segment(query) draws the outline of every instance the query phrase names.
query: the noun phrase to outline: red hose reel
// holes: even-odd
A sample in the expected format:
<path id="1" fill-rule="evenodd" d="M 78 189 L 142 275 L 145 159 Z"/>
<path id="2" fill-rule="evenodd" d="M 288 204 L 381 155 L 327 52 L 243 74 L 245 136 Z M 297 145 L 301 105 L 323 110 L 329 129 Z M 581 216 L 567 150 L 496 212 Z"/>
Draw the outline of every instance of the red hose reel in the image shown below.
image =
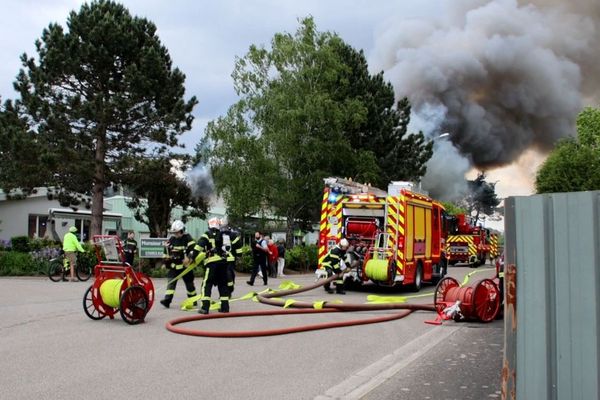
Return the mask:
<path id="1" fill-rule="evenodd" d="M 435 323 L 441 323 L 441 320 L 447 319 L 489 322 L 495 319 L 500 309 L 501 301 L 501 295 L 497 285 L 492 279 L 484 279 L 477 281 L 470 285 L 466 286 L 461 286 L 457 280 L 451 277 L 446 277 L 439 282 L 435 290 L 434 297 L 434 304 L 439 316 Z"/>

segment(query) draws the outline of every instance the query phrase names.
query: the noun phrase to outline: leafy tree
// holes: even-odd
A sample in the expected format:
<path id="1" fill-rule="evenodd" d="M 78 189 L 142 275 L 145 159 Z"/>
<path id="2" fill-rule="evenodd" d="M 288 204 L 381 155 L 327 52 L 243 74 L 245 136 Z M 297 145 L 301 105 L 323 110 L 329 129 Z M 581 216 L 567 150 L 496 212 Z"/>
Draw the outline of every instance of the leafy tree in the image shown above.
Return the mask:
<path id="1" fill-rule="evenodd" d="M 473 223 L 476 224 L 480 220 L 481 214 L 492 216 L 496 211 L 496 207 L 500 204 L 501 200 L 497 196 L 495 190 L 495 183 L 487 182 L 485 172 L 480 172 L 476 178 L 476 179 L 467 181 L 468 189 L 468 195 L 463 199 L 462 204 L 463 208 L 467 210 L 467 214 L 473 216 Z"/>
<path id="2" fill-rule="evenodd" d="M 384 80 L 383 71 L 373 76 L 369 73 L 366 59 L 362 50 L 358 51 L 342 41 L 339 46 L 338 51 L 344 63 L 350 68 L 343 79 L 348 85 L 338 85 L 333 92 L 337 93 L 337 97 L 341 102 L 345 99 L 358 99 L 363 105 L 365 109 L 365 115 L 359 124 L 348 126 L 346 133 L 353 148 L 370 151 L 374 155 L 378 168 L 376 176 L 372 182 L 376 186 L 384 188 L 393 180 L 417 181 L 426 173 L 426 164 L 433 154 L 433 141 L 427 142 L 424 136 L 421 132 L 415 134 L 407 135 L 407 127 L 410 121 L 411 105 L 406 97 L 396 103 L 394 91 L 392 85 Z"/>
<path id="3" fill-rule="evenodd" d="M 576 123 L 577 129 L 577 133 L 580 143 L 585 146 L 588 146 L 594 149 L 600 149 L 600 109 L 590 107 L 586 107 L 578 116 Z"/>
<path id="4" fill-rule="evenodd" d="M 468 214 L 468 211 L 459 205 L 449 202 L 442 202 L 443 205 L 447 213 L 447 214 L 451 215 L 464 214 Z"/>
<path id="5" fill-rule="evenodd" d="M 41 168 L 38 162 L 42 156 L 42 152 L 37 143 L 35 134 L 29 130 L 26 121 L 19 116 L 12 102 L 8 101 L 0 108 L 0 166 L 0 185 L 10 199 L 23 197 L 37 186 L 41 186 L 50 177 L 47 170 Z"/>
<path id="6" fill-rule="evenodd" d="M 144 18 L 132 17 L 126 8 L 112 1 L 98 0 L 82 6 L 79 12 L 72 11 L 67 20 L 67 30 L 54 22 L 43 31 L 41 40 L 36 41 L 37 61 L 24 54 L 21 58 L 24 67 L 18 75 L 15 85 L 21 96 L 17 104 L 35 135 L 35 139 L 41 152 L 39 170 L 48 172 L 51 176 L 44 176 L 44 185 L 63 189 L 63 193 L 76 192 L 92 194 L 92 214 L 91 235 L 101 233 L 104 189 L 111 184 L 122 182 L 128 164 L 151 149 L 159 151 L 178 145 L 177 136 L 191 128 L 192 117 L 191 112 L 196 102 L 195 98 L 184 101 L 184 74 L 177 68 L 172 69 L 172 60 L 157 36 L 155 24 Z"/>
<path id="7" fill-rule="evenodd" d="M 393 105 L 393 93 L 388 85 L 365 82 L 362 89 L 352 87 L 357 79 L 356 74 L 364 74 L 370 80 L 365 64 L 349 60 L 355 53 L 335 34 L 318 32 L 311 17 L 302 20 L 295 34 L 277 33 L 272 40 L 270 50 L 251 46 L 245 57 L 237 59 L 233 75 L 235 88 L 241 99 L 229 109 L 228 114 L 208 124 L 204 141 L 198 148 L 198 158 L 211 166 L 217 190 L 222 193 L 227 203 L 229 213 L 238 216 L 248 216 L 265 210 L 286 220 L 288 243 L 292 243 L 292 230 L 295 224 L 305 225 L 317 220 L 324 177 L 332 175 L 351 176 L 356 180 L 376 182 L 381 172 L 377 157 L 386 152 L 374 145 L 378 153 L 362 143 L 367 143 L 376 120 L 384 114 L 384 104 Z M 389 96 L 388 100 L 370 104 L 365 100 L 373 96 Z M 392 117 L 383 120 L 392 131 L 399 126 Z M 399 140 L 400 136 L 389 133 L 386 140 Z M 384 144 L 387 149 L 397 144 L 392 141 Z"/>
<path id="8" fill-rule="evenodd" d="M 600 109 L 586 108 L 577 117 L 577 127 L 578 139 L 571 138 L 561 140 L 538 170 L 535 184 L 537 193 L 564 192 L 596 190 L 600 190 Z"/>
<path id="9" fill-rule="evenodd" d="M 600 190 L 600 151 L 589 146 L 584 145 L 575 139 L 564 139 L 558 143 L 555 148 L 544 162 L 537 172 L 535 185 L 537 193 L 568 192 L 594 190 Z"/>
<path id="10" fill-rule="evenodd" d="M 150 228 L 150 237 L 165 237 L 170 223 L 172 208 L 181 207 L 184 212 L 182 219 L 185 221 L 188 217 L 204 217 L 208 205 L 203 197 L 194 196 L 189 184 L 179 176 L 181 170 L 185 169 L 189 160 L 187 156 L 178 156 L 170 154 L 162 156 L 138 160 L 124 182 L 127 186 L 137 196 L 128 201 L 128 206 L 134 210 L 134 216 L 138 221 L 146 224 Z M 157 186 L 157 182 L 161 183 L 159 189 Z"/>

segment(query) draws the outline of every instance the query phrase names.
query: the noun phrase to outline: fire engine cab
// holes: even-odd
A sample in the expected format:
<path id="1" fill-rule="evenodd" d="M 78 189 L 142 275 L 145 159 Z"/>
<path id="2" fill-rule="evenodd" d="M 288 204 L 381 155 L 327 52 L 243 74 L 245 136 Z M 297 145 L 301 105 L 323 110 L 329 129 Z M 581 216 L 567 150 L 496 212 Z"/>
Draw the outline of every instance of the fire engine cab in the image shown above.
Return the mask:
<path id="1" fill-rule="evenodd" d="M 453 265 L 457 263 L 468 263 L 471 267 L 475 267 L 485 264 L 487 256 L 492 260 L 498 256 L 498 235 L 490 232 L 490 230 L 473 224 L 468 222 L 464 214 L 458 214 L 449 218 L 449 232 L 446 243 L 447 247 L 448 264 Z"/>
<path id="2" fill-rule="evenodd" d="M 335 177 L 325 178 L 320 222 L 319 243 L 319 269 L 328 251 L 344 237 L 351 243 L 347 253 L 346 264 L 349 268 L 345 278 L 358 283 L 372 282 L 378 285 L 389 286 L 403 285 L 417 291 L 421 288 L 423 281 L 435 281 L 443 277 L 447 271 L 445 251 L 445 242 L 448 228 L 446 214 L 443 206 L 426 195 L 415 190 L 411 182 L 391 182 L 387 191 L 346 179 Z"/>

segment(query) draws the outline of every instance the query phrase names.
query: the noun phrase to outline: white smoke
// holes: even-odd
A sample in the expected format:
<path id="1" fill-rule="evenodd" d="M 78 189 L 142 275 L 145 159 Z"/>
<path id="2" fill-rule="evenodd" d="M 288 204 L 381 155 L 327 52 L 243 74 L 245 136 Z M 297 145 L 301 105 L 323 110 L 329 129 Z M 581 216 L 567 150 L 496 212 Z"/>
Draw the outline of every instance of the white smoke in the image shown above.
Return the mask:
<path id="1" fill-rule="evenodd" d="M 510 164 L 529 148 L 544 153 L 551 149 L 558 139 L 575 134 L 574 121 L 585 99 L 598 99 L 600 64 L 595 59 L 600 49 L 600 0 L 562 2 L 558 0 L 540 0 L 521 5 L 515 0 L 448 0 L 436 16 L 417 19 L 396 18 L 389 21 L 377 36 L 375 50 L 369 63 L 375 71 L 384 70 L 386 78 L 393 84 L 398 98 L 407 96 L 412 102 L 414 123 L 431 139 L 447 131 L 454 147 L 436 143 L 435 152 L 445 151 L 444 155 L 435 154 L 430 162 L 423 184 L 433 194 L 445 178 L 454 181 L 448 170 L 453 168 L 455 175 L 463 173 L 465 161 L 471 166 L 486 170 Z"/>
<path id="2" fill-rule="evenodd" d="M 211 173 L 208 168 L 202 165 L 196 165 L 194 168 L 186 173 L 186 178 L 190 187 L 192 191 L 192 196 L 199 198 L 204 198 L 206 199 L 212 195 L 214 191 L 214 184 Z"/>

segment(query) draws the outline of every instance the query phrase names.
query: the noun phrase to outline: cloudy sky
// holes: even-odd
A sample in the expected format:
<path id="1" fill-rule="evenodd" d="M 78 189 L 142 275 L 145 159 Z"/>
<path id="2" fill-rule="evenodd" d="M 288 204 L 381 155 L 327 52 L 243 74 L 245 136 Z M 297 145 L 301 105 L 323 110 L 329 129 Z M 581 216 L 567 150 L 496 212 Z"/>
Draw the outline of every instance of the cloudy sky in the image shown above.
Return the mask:
<path id="1" fill-rule="evenodd" d="M 231 76 L 236 56 L 243 56 L 251 44 L 268 46 L 274 32 L 295 32 L 299 18 L 312 14 L 320 31 L 335 31 L 349 44 L 365 51 L 372 72 L 384 71 L 396 90 L 413 94 L 413 128 L 427 130 L 431 137 L 449 131 L 453 140 L 440 140 L 429 173 L 443 172 L 436 177 L 425 177 L 446 186 L 461 176 L 475 177 L 477 167 L 486 167 L 490 181 L 497 181 L 497 191 L 502 196 L 531 194 L 535 170 L 557 138 L 572 135 L 571 125 L 583 98 L 580 87 L 592 87 L 583 80 L 585 70 L 596 67 L 595 54 L 588 51 L 599 32 L 592 17 L 598 11 L 597 0 L 573 0 L 573 16 L 567 15 L 560 2 L 553 0 L 533 0 L 535 7 L 521 0 L 304 0 L 219 0 L 122 0 L 132 14 L 148 18 L 156 24 L 159 37 L 169 50 L 174 62 L 186 75 L 186 95 L 198 97 L 193 130 L 181 139 L 190 151 L 197 144 L 207 122 L 223 114 L 236 101 Z M 4 99 L 15 98 L 12 83 L 20 67 L 19 56 L 24 52 L 35 56 L 34 42 L 50 22 L 65 23 L 69 11 L 80 8 L 81 0 L 1 0 L 0 33 L 4 39 L 0 51 L 0 96 Z M 527 124 L 503 123 L 512 117 Z M 543 116 L 541 110 L 551 110 L 551 116 Z M 540 54 L 539 59 L 529 54 Z"/>
<path id="2" fill-rule="evenodd" d="M 345 1 L 328 1 L 260 0 L 256 1 L 230 0 L 209 1 L 205 0 L 125 0 L 121 2 L 135 15 L 146 17 L 157 25 L 159 38 L 169 50 L 174 62 L 186 75 L 186 88 L 188 96 L 195 95 L 200 101 L 194 112 L 195 116 L 194 130 L 183 138 L 188 147 L 193 147 L 207 122 L 224 113 L 236 99 L 231 77 L 236 56 L 243 56 L 251 44 L 268 45 L 274 33 L 283 31 L 294 32 L 298 25 L 298 19 L 310 15 L 314 16 L 319 30 L 330 30 L 339 33 L 347 42 L 369 54 L 374 46 L 374 36 L 378 28 L 391 15 L 398 14 L 415 15 L 426 13 L 432 2 L 420 0 L 402 1 L 369 0 Z M 64 25 L 69 11 L 80 7 L 83 2 L 78 0 L 27 0 L 13 1 L 3 0 L 0 22 L 0 34 L 6 39 L 0 49 L 2 61 L 0 65 L 0 96 L 4 99 L 16 97 L 11 85 L 20 67 L 19 56 L 24 52 L 34 55 L 34 42 L 51 21 Z"/>

